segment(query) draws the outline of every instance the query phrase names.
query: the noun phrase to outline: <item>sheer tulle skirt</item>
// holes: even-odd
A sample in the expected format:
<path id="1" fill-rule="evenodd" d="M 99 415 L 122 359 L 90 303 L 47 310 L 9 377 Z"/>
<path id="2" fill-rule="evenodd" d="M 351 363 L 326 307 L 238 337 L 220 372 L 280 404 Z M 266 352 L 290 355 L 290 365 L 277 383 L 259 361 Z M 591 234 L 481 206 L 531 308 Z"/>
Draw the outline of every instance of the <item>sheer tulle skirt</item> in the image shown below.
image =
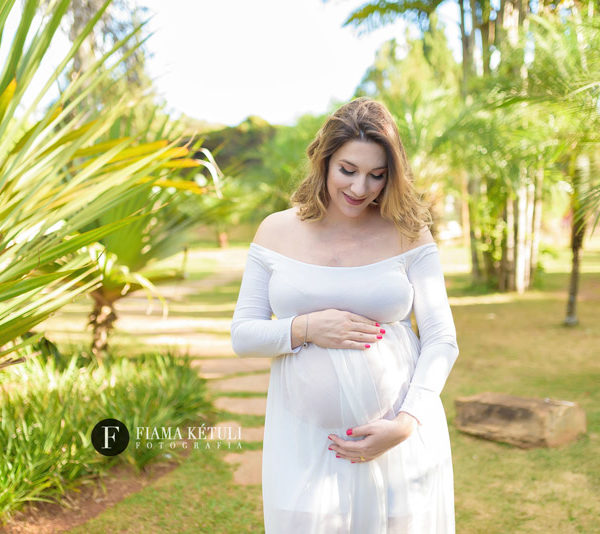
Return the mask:
<path id="1" fill-rule="evenodd" d="M 384 338 L 367 350 L 327 349 L 311 344 L 298 353 L 278 357 L 273 360 L 268 394 L 263 451 L 263 503 L 266 534 L 450 534 L 454 533 L 454 508 L 453 477 L 450 444 L 444 408 L 439 398 L 431 407 L 426 424 L 418 427 L 409 438 L 374 460 L 356 463 L 335 456 L 328 448 L 331 443 L 327 436 L 332 432 L 347 440 L 364 438 L 345 435 L 346 429 L 381 418 L 394 419 L 407 392 L 420 349 L 420 342 L 407 322 L 382 323 L 386 330 Z"/>

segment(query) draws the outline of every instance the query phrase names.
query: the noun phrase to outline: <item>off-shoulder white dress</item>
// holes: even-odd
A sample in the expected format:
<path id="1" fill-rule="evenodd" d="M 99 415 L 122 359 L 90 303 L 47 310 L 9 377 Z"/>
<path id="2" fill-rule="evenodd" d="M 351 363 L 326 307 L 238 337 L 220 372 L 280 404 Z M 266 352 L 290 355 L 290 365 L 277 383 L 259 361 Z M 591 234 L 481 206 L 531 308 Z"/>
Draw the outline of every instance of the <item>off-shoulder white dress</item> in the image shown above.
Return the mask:
<path id="1" fill-rule="evenodd" d="M 232 345 L 238 357 L 272 357 L 264 431 L 262 481 L 265 534 L 449 534 L 455 531 L 452 459 L 447 422 L 439 395 L 458 355 L 455 326 L 449 304 L 437 243 L 429 243 L 374 263 L 352 267 L 317 265 L 300 261 L 251 242 L 231 327 Z M 379 322 L 387 333 L 367 350 L 325 348 L 311 343 L 306 347 L 291 348 L 291 322 L 297 315 L 332 308 L 351 311 Z M 346 435 L 346 429 L 382 418 L 393 419 L 402 410 L 415 416 L 420 423 L 409 438 L 372 461 L 352 463 L 329 450 L 331 432 L 345 439 L 365 439 Z M 414 310 L 419 336 L 411 328 L 410 315 Z"/>

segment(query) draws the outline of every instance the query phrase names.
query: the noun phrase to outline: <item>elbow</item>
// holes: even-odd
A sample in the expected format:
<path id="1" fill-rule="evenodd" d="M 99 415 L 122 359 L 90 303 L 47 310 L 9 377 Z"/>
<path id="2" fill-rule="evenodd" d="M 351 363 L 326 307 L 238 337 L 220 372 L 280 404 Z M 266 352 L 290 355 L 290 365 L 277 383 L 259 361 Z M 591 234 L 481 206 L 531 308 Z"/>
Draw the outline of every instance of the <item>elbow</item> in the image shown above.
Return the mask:
<path id="1" fill-rule="evenodd" d="M 233 351 L 235 355 L 241 358 L 252 357 L 256 356 L 255 352 L 238 338 L 232 335 L 231 338 L 231 343 Z"/>
<path id="2" fill-rule="evenodd" d="M 450 348 L 447 349 L 448 358 L 452 366 L 453 366 L 457 359 L 459 354 L 459 350 L 456 337 L 457 336 L 451 335 L 439 341 Z"/>
<path id="3" fill-rule="evenodd" d="M 230 339 L 232 348 L 235 355 L 239 357 L 247 357 L 251 356 L 249 348 L 245 342 L 244 344 L 244 338 L 243 334 L 239 329 L 239 323 L 232 323 L 230 331 Z"/>
<path id="4" fill-rule="evenodd" d="M 230 339 L 232 348 L 235 355 L 241 358 L 262 357 L 266 355 L 264 350 L 256 341 L 256 337 L 255 332 L 253 335 L 252 326 L 249 322 L 232 323 L 230 334 Z"/>
<path id="5" fill-rule="evenodd" d="M 238 339 L 233 335 L 231 337 L 231 343 L 233 351 L 234 354 L 239 357 L 245 357 L 246 355 L 243 345 L 240 344 Z"/>
<path id="6" fill-rule="evenodd" d="M 454 365 L 454 364 L 458 358 L 459 353 L 459 349 L 456 340 L 454 340 L 454 341 L 452 344 L 454 350 L 453 353 L 452 365 Z"/>
<path id="7" fill-rule="evenodd" d="M 448 335 L 446 336 L 427 339 L 421 346 L 421 350 L 433 351 L 444 355 L 446 360 L 451 368 L 457 360 L 459 354 L 459 350 L 456 337 L 452 335 Z"/>
<path id="8" fill-rule="evenodd" d="M 237 357 L 244 358 L 254 357 L 259 356 L 254 349 L 250 346 L 232 335 L 231 339 L 231 343 L 234 353 Z"/>

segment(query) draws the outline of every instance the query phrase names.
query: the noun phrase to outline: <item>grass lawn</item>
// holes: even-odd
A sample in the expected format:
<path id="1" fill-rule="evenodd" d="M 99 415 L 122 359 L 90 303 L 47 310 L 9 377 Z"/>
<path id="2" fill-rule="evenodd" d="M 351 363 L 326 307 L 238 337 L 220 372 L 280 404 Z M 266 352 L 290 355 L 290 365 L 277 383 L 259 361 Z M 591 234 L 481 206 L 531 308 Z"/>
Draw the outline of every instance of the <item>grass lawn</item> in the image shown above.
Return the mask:
<path id="1" fill-rule="evenodd" d="M 578 306 L 579 327 L 567 328 L 560 325 L 565 315 L 570 257 L 569 250 L 559 250 L 556 258 L 543 257 L 545 271 L 535 287 L 524 295 L 510 294 L 487 294 L 469 285 L 469 275 L 463 269 L 469 264 L 466 251 L 459 248 L 442 249 L 448 292 L 457 329 L 460 354 L 442 394 L 450 429 L 454 467 L 457 534 L 487 533 L 600 533 L 600 352 L 600 238 L 587 242 L 583 255 Z M 263 532 L 260 486 L 238 487 L 232 481 L 231 470 L 222 459 L 225 450 L 196 450 L 176 469 L 151 486 L 128 498 L 72 532 L 89 534 L 118 530 L 122 532 Z M 485 391 L 495 391 L 524 396 L 547 397 L 577 402 L 586 410 L 589 431 L 576 442 L 560 448 L 526 450 L 469 436 L 457 431 L 453 424 L 455 397 Z M 239 286 L 229 284 L 220 290 L 194 294 L 194 303 L 209 302 L 233 309 Z M 263 417 L 224 415 L 228 419 L 235 419 L 248 426 L 257 426 L 263 423 Z M 243 444 L 246 451 L 258 445 Z"/>
<path id="2" fill-rule="evenodd" d="M 243 487 L 233 483 L 231 469 L 222 459 L 225 450 L 204 450 L 192 452 L 181 466 L 159 479 L 155 483 L 132 495 L 85 524 L 70 530 L 70 534 L 105 534 L 109 532 L 146 533 L 158 532 L 167 534 L 202 533 L 224 534 L 229 533 L 260 533 L 263 524 L 260 486 Z"/>

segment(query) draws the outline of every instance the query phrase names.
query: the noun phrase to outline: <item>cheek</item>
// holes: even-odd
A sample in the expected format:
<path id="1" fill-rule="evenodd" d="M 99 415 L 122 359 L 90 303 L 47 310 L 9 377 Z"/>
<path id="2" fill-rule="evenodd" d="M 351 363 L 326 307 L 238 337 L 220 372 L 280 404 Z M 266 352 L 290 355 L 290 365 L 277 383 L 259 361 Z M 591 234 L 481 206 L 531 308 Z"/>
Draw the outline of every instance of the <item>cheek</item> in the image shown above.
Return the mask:
<path id="1" fill-rule="evenodd" d="M 342 176 L 334 171 L 329 172 L 328 187 L 332 188 L 336 188 L 345 187 L 346 183 Z"/>
<path id="2" fill-rule="evenodd" d="M 374 186 L 373 191 L 377 193 L 378 194 L 382 192 L 384 190 L 385 186 L 385 181 L 382 182 L 384 183 L 379 183 L 379 182 Z"/>

